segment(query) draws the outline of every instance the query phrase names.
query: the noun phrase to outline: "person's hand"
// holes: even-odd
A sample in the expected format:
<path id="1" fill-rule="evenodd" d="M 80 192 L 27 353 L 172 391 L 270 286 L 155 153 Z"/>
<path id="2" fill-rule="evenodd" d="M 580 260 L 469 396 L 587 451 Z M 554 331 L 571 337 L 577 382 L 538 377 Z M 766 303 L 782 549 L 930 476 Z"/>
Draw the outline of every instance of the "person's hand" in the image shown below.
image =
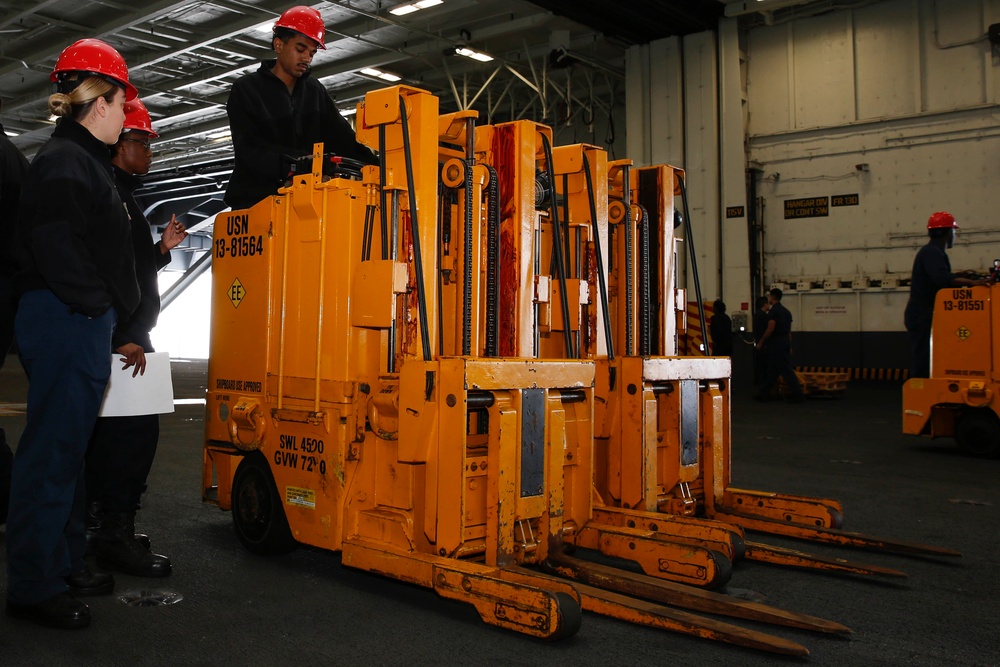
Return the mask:
<path id="1" fill-rule="evenodd" d="M 145 356 L 143 347 L 133 343 L 128 343 L 117 348 L 116 352 L 124 356 L 119 360 L 124 363 L 122 370 L 135 366 L 131 377 L 135 377 L 138 374 L 144 375 L 146 364 Z"/>
<path id="2" fill-rule="evenodd" d="M 170 222 L 163 230 L 160 241 L 161 252 L 165 254 L 178 245 L 188 235 L 185 226 L 177 220 L 175 215 L 172 215 Z"/>

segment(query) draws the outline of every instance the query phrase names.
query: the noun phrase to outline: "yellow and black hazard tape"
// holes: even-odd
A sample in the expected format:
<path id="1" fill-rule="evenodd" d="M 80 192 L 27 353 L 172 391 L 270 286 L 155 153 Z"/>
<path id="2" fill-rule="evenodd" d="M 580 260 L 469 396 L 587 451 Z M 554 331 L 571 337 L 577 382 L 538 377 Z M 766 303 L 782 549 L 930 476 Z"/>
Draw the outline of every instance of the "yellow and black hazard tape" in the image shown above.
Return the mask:
<path id="1" fill-rule="evenodd" d="M 839 367 L 813 366 L 798 366 L 795 370 L 805 373 L 848 373 L 849 379 L 856 380 L 905 381 L 908 377 L 908 369 L 894 368 L 861 368 Z"/>

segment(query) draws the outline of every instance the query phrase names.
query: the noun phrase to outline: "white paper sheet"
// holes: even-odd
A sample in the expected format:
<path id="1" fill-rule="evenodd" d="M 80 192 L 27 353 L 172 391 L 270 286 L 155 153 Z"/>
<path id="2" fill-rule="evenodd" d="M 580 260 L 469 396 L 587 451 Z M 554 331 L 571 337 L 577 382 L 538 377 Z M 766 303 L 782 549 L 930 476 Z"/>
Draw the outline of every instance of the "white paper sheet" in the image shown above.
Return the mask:
<path id="1" fill-rule="evenodd" d="M 128 416 L 172 413 L 174 409 L 169 353 L 161 352 L 146 354 L 146 366 L 144 374 L 132 377 L 134 367 L 122 370 L 121 354 L 112 354 L 112 372 L 99 415 L 103 417 Z"/>

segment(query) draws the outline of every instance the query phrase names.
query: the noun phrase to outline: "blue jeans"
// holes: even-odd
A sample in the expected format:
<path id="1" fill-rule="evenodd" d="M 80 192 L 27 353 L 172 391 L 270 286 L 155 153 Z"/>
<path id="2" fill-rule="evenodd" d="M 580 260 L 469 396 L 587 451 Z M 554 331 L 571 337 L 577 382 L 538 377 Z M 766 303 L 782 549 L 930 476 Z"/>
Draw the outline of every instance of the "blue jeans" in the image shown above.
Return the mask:
<path id="1" fill-rule="evenodd" d="M 6 540 L 8 556 L 8 601 L 19 604 L 35 604 L 69 589 L 64 577 L 83 570 L 85 547 L 84 457 L 111 372 L 111 335 L 117 319 L 113 308 L 100 317 L 90 318 L 73 312 L 49 290 L 32 290 L 21 297 L 14 327 L 20 358 L 29 380 L 26 425 L 14 457 Z"/>

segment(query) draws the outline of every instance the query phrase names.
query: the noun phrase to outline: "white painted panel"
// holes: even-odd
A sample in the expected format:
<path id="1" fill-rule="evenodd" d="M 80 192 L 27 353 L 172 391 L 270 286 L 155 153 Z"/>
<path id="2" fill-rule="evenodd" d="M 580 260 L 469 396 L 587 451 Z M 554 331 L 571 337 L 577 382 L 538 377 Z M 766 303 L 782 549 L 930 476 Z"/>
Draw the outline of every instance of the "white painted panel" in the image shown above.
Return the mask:
<path id="1" fill-rule="evenodd" d="M 751 31 L 748 37 L 750 55 L 747 65 L 747 80 L 749 111 L 748 135 L 765 135 L 786 130 L 792 126 L 791 105 L 790 70 L 788 24 L 780 26 L 759 28 Z"/>
<path id="2" fill-rule="evenodd" d="M 682 78 L 680 44 L 679 38 L 673 37 L 630 48 L 626 56 L 626 109 L 627 153 L 624 157 L 631 159 L 637 167 L 666 163 L 676 165 L 682 164 L 684 155 Z"/>
<path id="3" fill-rule="evenodd" d="M 741 77 L 741 58 L 738 28 L 736 19 L 723 19 L 720 23 L 719 37 L 720 107 L 721 196 L 720 209 L 722 213 L 721 232 L 721 259 L 722 263 L 720 295 L 728 305 L 731 313 L 739 310 L 744 303 L 749 307 L 753 300 L 748 277 L 750 272 L 747 221 L 746 157 L 744 141 L 743 88 Z M 744 215 L 730 218 L 725 210 L 727 206 L 743 206 Z"/>
<path id="4" fill-rule="evenodd" d="M 674 37 L 656 41 L 650 44 L 650 66 L 651 78 L 650 93 L 651 159 L 649 164 L 665 164 L 678 165 L 683 162 L 684 150 L 684 127 L 682 81 L 682 62 L 680 38 Z"/>
<path id="5" fill-rule="evenodd" d="M 713 300 L 719 296 L 720 245 L 719 232 L 721 218 L 719 184 L 719 135 L 716 37 L 714 33 L 699 33 L 684 37 L 684 91 L 686 126 L 685 140 L 686 150 L 684 165 L 691 220 L 703 300 Z M 692 272 L 688 271 L 686 286 L 691 297 L 695 297 Z"/>
<path id="6" fill-rule="evenodd" d="M 915 113 L 919 111 L 920 91 L 919 63 L 920 51 L 918 24 L 918 8 L 915 0 L 877 3 L 854 11 L 854 25 L 856 58 L 858 119 L 869 119 Z"/>
<path id="7" fill-rule="evenodd" d="M 887 291 L 883 292 L 865 292 L 860 295 L 861 313 L 861 329 L 866 332 L 883 332 L 900 331 L 903 327 L 903 314 L 908 298 L 908 291 Z"/>
<path id="8" fill-rule="evenodd" d="M 860 317 L 858 295 L 852 292 L 835 293 L 818 291 L 801 294 L 798 299 L 800 312 L 793 314 L 796 324 L 792 329 L 799 331 L 828 332 L 849 332 L 858 331 Z"/>
<path id="9" fill-rule="evenodd" d="M 850 12 L 835 12 L 793 23 L 793 51 L 795 123 L 798 128 L 822 127 L 852 121 L 855 117 L 854 84 L 854 59 Z"/>
<path id="10" fill-rule="evenodd" d="M 985 59 L 981 56 L 990 49 L 989 43 L 981 39 L 971 44 L 966 44 L 983 36 L 987 30 L 983 22 L 983 0 L 953 0 L 948 2 L 929 2 L 924 11 L 923 41 L 925 52 L 925 92 L 924 111 L 935 111 L 982 104 L 986 101 L 985 88 Z"/>
<path id="11" fill-rule="evenodd" d="M 626 81 L 627 99 L 626 110 L 627 156 L 639 165 L 649 164 L 651 133 L 648 125 L 649 115 L 649 93 L 651 86 L 649 74 L 649 57 L 650 45 L 638 45 L 630 48 L 626 53 Z"/>

